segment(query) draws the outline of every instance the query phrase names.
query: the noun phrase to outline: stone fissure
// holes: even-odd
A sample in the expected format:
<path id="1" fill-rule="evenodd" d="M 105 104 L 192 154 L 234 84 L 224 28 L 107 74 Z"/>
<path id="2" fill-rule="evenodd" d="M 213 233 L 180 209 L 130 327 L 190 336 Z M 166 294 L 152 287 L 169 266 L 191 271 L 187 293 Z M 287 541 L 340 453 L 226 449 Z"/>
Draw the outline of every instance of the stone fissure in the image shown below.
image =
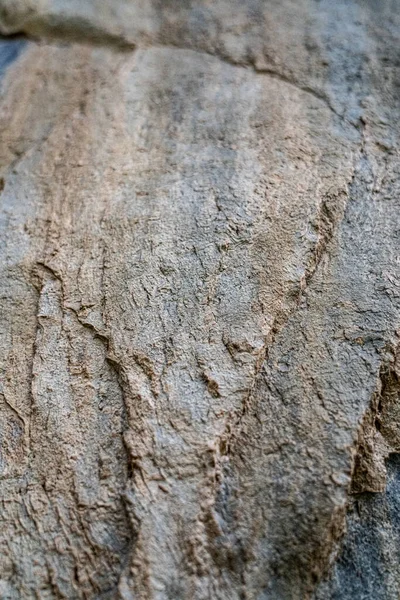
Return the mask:
<path id="1" fill-rule="evenodd" d="M 358 156 L 356 160 L 351 179 L 348 185 L 348 190 L 340 197 L 321 198 L 318 220 L 319 226 L 319 236 L 305 270 L 304 279 L 300 281 L 298 298 L 295 305 L 289 313 L 275 317 L 271 328 L 271 332 L 260 351 L 255 364 L 254 374 L 249 391 L 244 400 L 242 406 L 233 423 L 229 423 L 225 433 L 221 437 L 222 454 L 229 454 L 232 443 L 231 437 L 240 438 L 241 421 L 251 405 L 251 399 L 259 376 L 269 352 L 278 335 L 281 335 L 286 324 L 292 319 L 301 306 L 301 301 L 312 281 L 323 258 L 328 252 L 329 244 L 333 241 L 335 232 L 345 213 L 347 203 L 351 195 L 351 188 L 354 182 L 359 158 L 365 153 L 364 125 L 361 134 L 361 142 Z"/>
<path id="2" fill-rule="evenodd" d="M 400 345 L 386 352 L 385 361 L 380 368 L 377 389 L 372 398 L 371 403 L 364 416 L 359 431 L 353 469 L 351 488 L 353 495 L 365 492 L 382 492 L 386 489 L 387 475 L 385 463 L 390 454 L 400 453 L 400 382 L 399 363 Z"/>
<path id="3" fill-rule="evenodd" d="M 48 39 L 49 42 L 57 43 L 58 36 L 61 41 L 65 38 L 73 42 L 77 42 L 90 45 L 91 44 L 103 46 L 114 46 L 121 51 L 147 50 L 151 48 L 155 48 L 194 52 L 194 53 L 211 57 L 231 66 L 241 68 L 252 70 L 256 75 L 269 77 L 296 88 L 298 90 L 312 96 L 316 99 L 324 103 L 329 109 L 334 114 L 347 125 L 357 128 L 357 126 L 346 118 L 335 109 L 329 97 L 322 92 L 314 89 L 308 85 L 304 85 L 287 76 L 280 72 L 268 67 L 259 67 L 253 62 L 236 61 L 221 53 L 208 51 L 194 47 L 159 43 L 144 43 L 143 45 L 130 42 L 122 37 L 108 33 L 103 30 L 93 30 L 93 38 L 89 35 L 78 35 L 79 27 L 74 27 L 75 23 L 71 25 L 71 34 L 56 30 L 52 31 Z M 39 39 L 46 39 L 46 34 L 44 30 Z M 88 24 L 82 23 L 82 29 L 85 30 Z M 23 30 L 17 34 L 22 38 L 24 33 Z M 29 38 L 29 34 L 25 34 Z M 33 36 L 33 40 L 37 39 Z"/>
<path id="4" fill-rule="evenodd" d="M 46 276 L 58 282 L 60 286 L 60 307 L 62 311 L 61 324 L 63 335 L 68 336 L 63 324 L 65 319 L 68 314 L 73 316 L 77 323 L 92 334 L 94 339 L 98 340 L 103 344 L 105 358 L 115 375 L 118 382 L 124 404 L 124 414 L 120 416 L 125 423 L 125 429 L 122 433 L 126 455 L 127 469 L 126 467 L 128 477 L 125 490 L 121 495 L 121 500 L 126 519 L 130 528 L 128 545 L 124 551 L 125 558 L 122 561 L 120 567 L 120 575 L 115 584 L 115 591 L 117 591 L 122 576 L 129 568 L 137 533 L 133 520 L 131 512 L 131 506 L 126 494 L 131 481 L 131 462 L 130 449 L 125 440 L 125 434 L 129 429 L 127 425 L 129 418 L 129 407 L 126 401 L 126 383 L 121 365 L 110 353 L 110 341 L 109 336 L 98 330 L 95 326 L 81 318 L 78 310 L 67 303 L 65 299 L 65 284 L 61 275 L 46 263 L 38 261 L 37 266 L 41 273 L 36 272 L 35 276 L 35 280 L 42 280 L 42 282 L 39 287 L 39 301 L 43 290 L 43 277 Z M 79 506 L 79 494 L 73 481 L 72 491 L 76 502 Z M 86 526 L 84 522 L 81 523 L 82 532 L 86 537 L 87 544 L 90 545 L 91 541 L 87 536 Z M 73 372 L 73 365 L 69 364 L 69 368 L 71 373 Z M 68 532 L 63 528 L 64 533 L 68 539 Z M 38 315 L 38 328 L 40 328 L 40 318 Z M 35 350 L 33 362 L 38 354 Z M 73 543 L 69 542 L 73 551 Z M 74 558 L 79 561 L 77 554 Z M 80 588 L 76 587 L 77 594 Z M 75 582 L 79 585 L 79 580 Z M 61 594 L 60 598 L 65 596 Z"/>

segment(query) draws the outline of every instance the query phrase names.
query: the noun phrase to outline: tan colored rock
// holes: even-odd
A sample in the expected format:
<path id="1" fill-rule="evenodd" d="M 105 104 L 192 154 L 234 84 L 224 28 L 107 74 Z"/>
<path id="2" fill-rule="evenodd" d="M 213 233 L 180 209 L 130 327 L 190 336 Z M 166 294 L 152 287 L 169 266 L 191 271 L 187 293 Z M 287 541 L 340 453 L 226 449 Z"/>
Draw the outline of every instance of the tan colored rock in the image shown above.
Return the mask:
<path id="1" fill-rule="evenodd" d="M 0 145 L 1 191 L 0 362 L 1 468 L 0 597 L 7 599 L 261 599 L 273 600 L 346 598 L 353 574 L 340 550 L 355 492 L 385 492 L 387 456 L 398 451 L 399 211 L 398 177 L 399 107 L 396 92 L 397 13 L 371 3 L 285 2 L 133 2 L 80 1 L 12 2 L 0 0 L 0 27 L 4 34 L 25 34 L 31 41 L 11 39 L 0 44 L 2 141 Z M 400 571 L 394 567 L 390 581 L 375 580 L 361 588 L 365 598 L 398 598 Z M 381 525 L 394 531 L 398 525 L 388 517 Z M 389 564 L 384 545 L 377 560 Z M 365 515 L 374 514 L 365 496 Z"/>

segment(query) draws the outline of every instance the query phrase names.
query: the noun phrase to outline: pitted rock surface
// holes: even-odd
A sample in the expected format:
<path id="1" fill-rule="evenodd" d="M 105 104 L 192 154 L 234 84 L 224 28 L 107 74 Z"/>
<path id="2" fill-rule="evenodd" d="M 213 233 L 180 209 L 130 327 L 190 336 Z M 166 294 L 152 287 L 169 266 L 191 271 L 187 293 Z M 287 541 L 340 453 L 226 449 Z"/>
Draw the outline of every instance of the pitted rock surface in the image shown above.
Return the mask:
<path id="1" fill-rule="evenodd" d="M 400 205 L 399 1 L 257 0 L 178 1 L 138 0 L 0 0 L 0 47 L 0 307 L 0 501 L 0 597 L 5 599 L 268 600 L 398 599 L 400 592 L 398 494 L 399 465 Z"/>

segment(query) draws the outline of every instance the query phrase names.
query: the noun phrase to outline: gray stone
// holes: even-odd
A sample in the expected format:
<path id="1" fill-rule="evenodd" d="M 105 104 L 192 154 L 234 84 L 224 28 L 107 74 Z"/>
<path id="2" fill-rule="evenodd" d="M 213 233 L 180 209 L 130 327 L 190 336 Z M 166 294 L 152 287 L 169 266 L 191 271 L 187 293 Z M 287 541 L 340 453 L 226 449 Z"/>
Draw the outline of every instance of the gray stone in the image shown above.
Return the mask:
<path id="1" fill-rule="evenodd" d="M 0 539 L 0 597 L 7 599 L 67 599 L 323 600 L 352 597 L 393 599 L 399 597 L 398 552 L 399 351 L 400 300 L 399 141 L 400 2 L 304 0 L 131 1 L 0 0 L 0 31 L 12 37 L 0 44 L 0 117 L 3 134 L 0 144 L 0 497 L 2 504 Z"/>

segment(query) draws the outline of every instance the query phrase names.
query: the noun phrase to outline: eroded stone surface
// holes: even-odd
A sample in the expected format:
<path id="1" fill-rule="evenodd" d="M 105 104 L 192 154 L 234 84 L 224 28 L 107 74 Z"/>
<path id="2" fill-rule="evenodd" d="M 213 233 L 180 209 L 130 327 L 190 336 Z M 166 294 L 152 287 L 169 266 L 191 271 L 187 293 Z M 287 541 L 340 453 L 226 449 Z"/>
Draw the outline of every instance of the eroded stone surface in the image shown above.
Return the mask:
<path id="1" fill-rule="evenodd" d="M 9 40 L 0 49 L 2 142 L 0 146 L 2 189 L 1 200 L 1 486 L 2 512 L 0 587 L 3 598 L 283 599 L 338 598 L 354 564 L 365 564 L 362 530 L 376 518 L 375 504 L 363 496 L 364 516 L 355 523 L 349 512 L 349 531 L 340 548 L 349 503 L 358 481 L 382 492 L 386 483 L 384 459 L 396 446 L 399 299 L 398 140 L 398 3 L 314 2 L 128 2 L 0 2 L 1 31 L 46 38 L 47 42 Z M 379 405 L 386 373 L 392 373 L 383 409 Z M 374 465 L 361 480 L 358 466 L 351 484 L 354 465 Z M 376 419 L 386 446 L 375 444 Z M 391 594 L 399 592 L 397 578 L 391 578 Z M 338 565 L 327 575 L 337 553 Z M 393 461 L 389 479 L 395 480 Z"/>

